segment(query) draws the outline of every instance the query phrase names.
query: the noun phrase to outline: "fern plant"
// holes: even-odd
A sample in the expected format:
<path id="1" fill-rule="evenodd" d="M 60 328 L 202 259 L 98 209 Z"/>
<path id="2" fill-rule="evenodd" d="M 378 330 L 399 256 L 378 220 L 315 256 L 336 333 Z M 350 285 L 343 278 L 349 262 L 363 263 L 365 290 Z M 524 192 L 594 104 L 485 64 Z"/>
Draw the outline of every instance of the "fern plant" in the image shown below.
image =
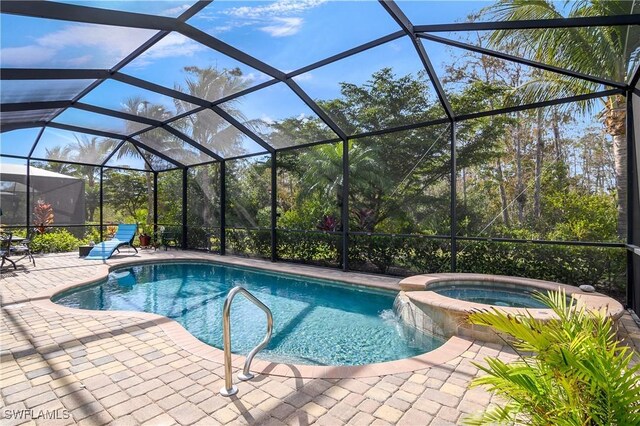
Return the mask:
<path id="1" fill-rule="evenodd" d="M 473 380 L 471 387 L 483 386 L 507 400 L 504 405 L 491 408 L 480 414 L 464 419 L 468 425 L 502 424 L 559 425 L 640 425 L 640 364 L 631 366 L 635 351 L 617 341 L 615 325 L 604 311 L 595 312 L 577 306 L 574 299 L 568 302 L 564 291 L 546 293 L 535 297 L 551 308 L 559 318 L 544 322 L 534 318 L 530 314 L 510 315 L 496 309 L 472 312 L 468 317 L 469 323 L 488 326 L 514 337 L 512 346 L 521 355 L 519 360 L 508 364 L 496 358 L 486 358 L 487 365 L 475 364 L 487 374 Z"/>

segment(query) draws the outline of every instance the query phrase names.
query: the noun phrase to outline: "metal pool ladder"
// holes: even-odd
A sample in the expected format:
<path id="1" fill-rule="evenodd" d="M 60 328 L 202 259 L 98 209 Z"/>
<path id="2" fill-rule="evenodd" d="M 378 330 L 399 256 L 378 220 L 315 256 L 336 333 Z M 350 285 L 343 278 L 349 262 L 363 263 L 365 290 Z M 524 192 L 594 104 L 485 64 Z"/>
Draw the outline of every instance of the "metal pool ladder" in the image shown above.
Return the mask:
<path id="1" fill-rule="evenodd" d="M 238 293 L 243 293 L 245 297 L 265 312 L 267 319 L 267 332 L 262 342 L 253 349 L 247 356 L 242 373 L 238 374 L 238 379 L 244 381 L 252 379 L 254 376 L 250 371 L 250 366 L 254 356 L 268 344 L 272 336 L 273 324 L 273 319 L 271 310 L 247 290 L 240 286 L 235 286 L 228 294 L 225 300 L 223 310 L 223 340 L 224 352 L 225 374 L 225 386 L 220 389 L 221 396 L 230 396 L 234 395 L 239 391 L 233 382 L 231 367 L 231 342 L 230 313 L 231 305 L 234 298 Z"/>

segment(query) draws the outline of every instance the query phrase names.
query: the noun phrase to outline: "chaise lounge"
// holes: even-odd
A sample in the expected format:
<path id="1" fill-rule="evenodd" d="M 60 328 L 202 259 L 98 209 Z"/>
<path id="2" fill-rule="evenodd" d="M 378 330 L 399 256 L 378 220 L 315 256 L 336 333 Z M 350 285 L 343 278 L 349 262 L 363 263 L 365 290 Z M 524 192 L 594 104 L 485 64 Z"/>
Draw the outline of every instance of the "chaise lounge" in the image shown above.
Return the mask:
<path id="1" fill-rule="evenodd" d="M 89 260 L 102 260 L 110 258 L 116 250 L 123 246 L 129 246 L 134 249 L 137 254 L 137 250 L 133 245 L 133 240 L 137 231 L 137 224 L 120 224 L 116 233 L 112 239 L 98 244 L 93 248 L 85 258 Z"/>

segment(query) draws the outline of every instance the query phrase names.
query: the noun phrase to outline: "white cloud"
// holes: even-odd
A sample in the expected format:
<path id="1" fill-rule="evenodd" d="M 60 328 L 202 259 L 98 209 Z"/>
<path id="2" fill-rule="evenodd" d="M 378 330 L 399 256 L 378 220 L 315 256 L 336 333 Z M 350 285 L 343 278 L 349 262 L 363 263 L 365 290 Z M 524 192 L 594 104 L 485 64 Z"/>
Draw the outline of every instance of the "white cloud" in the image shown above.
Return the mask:
<path id="1" fill-rule="evenodd" d="M 252 7 L 246 6 L 226 9 L 223 13 L 232 16 L 239 18 L 247 18 L 258 19 L 268 17 L 272 17 L 300 13 L 304 11 L 318 6 L 326 2 L 328 0 L 281 0 L 270 4 Z"/>
<path id="2" fill-rule="evenodd" d="M 303 19 L 298 17 L 289 17 L 287 18 L 275 17 L 272 24 L 260 28 L 260 30 L 265 32 L 274 37 L 284 37 L 293 35 L 299 32 L 302 27 Z"/>
<path id="3" fill-rule="evenodd" d="M 19 47 L 1 48 L 0 53 L 2 60 L 2 66 L 29 67 L 47 64 L 51 66 L 52 62 L 57 61 L 53 66 L 89 67 L 110 67 L 128 55 L 149 39 L 156 32 L 129 28 L 115 28 L 104 26 L 93 26 L 81 24 L 69 26 L 36 39 L 33 44 Z M 207 48 L 202 45 L 178 33 L 170 33 L 150 49 L 145 52 L 134 62 L 135 66 L 146 66 L 153 60 L 161 59 L 167 57 L 190 57 Z"/>
<path id="4" fill-rule="evenodd" d="M 191 6 L 188 4 L 184 4 L 182 5 L 164 10 L 160 13 L 160 15 L 167 16 L 177 16 L 188 9 Z"/>
<path id="5" fill-rule="evenodd" d="M 294 77 L 294 80 L 297 82 L 311 81 L 314 77 L 312 73 L 310 72 L 306 72 L 308 73 L 301 74 Z"/>
<path id="6" fill-rule="evenodd" d="M 81 56 L 73 58 L 72 58 L 66 61 L 67 65 L 74 67 L 79 67 L 84 66 L 91 63 L 93 56 L 89 54 Z"/>
<path id="7" fill-rule="evenodd" d="M 160 59 L 168 57 L 179 57 L 183 56 L 190 57 L 200 51 L 205 50 L 204 46 L 178 33 L 172 32 L 161 40 L 150 49 L 145 52 L 135 61 L 138 66 L 148 64 L 151 60 Z"/>
<path id="8" fill-rule="evenodd" d="M 254 26 L 260 21 L 252 20 L 232 20 L 223 25 L 219 25 L 213 28 L 212 33 L 214 34 L 218 34 L 234 30 L 234 29 L 244 27 L 250 26 Z"/>
<path id="9" fill-rule="evenodd" d="M 31 46 L 15 47 L 9 47 L 0 49 L 0 55 L 3 68 L 9 66 L 16 67 L 29 67 L 45 63 L 51 60 L 55 56 L 56 52 L 55 50 L 47 47 L 32 45 Z"/>
<path id="10" fill-rule="evenodd" d="M 227 32 L 235 28 L 233 25 L 221 25 L 223 26 L 218 26 L 213 29 L 213 33 L 216 34 Z"/>
<path id="11" fill-rule="evenodd" d="M 275 122 L 275 120 L 271 117 L 267 115 L 263 114 L 259 119 L 270 125 L 274 124 Z"/>
<path id="12" fill-rule="evenodd" d="M 245 81 L 251 84 L 255 84 L 263 82 L 271 79 L 271 77 L 265 74 L 261 73 L 258 73 L 250 72 L 246 74 L 245 74 L 241 77 L 243 81 Z"/>
<path id="13" fill-rule="evenodd" d="M 308 10 L 316 7 L 326 2 L 328 0 L 280 0 L 266 5 L 262 2 L 255 6 L 230 7 L 220 11 L 218 16 L 203 14 L 199 15 L 199 19 L 215 21 L 219 24 L 213 28 L 213 33 L 218 34 L 230 31 L 236 28 L 251 26 L 260 30 L 274 37 L 286 37 L 297 33 L 301 30 L 304 20 L 300 17 L 295 17 L 291 15 L 299 15 Z M 223 15 L 224 23 L 217 20 L 222 17 L 219 15 Z"/>
<path id="14" fill-rule="evenodd" d="M 97 54 L 92 57 L 99 58 L 89 65 L 95 67 L 110 67 L 130 53 L 153 35 L 155 31 L 129 28 L 115 28 L 107 26 L 97 26 L 85 24 L 74 24 L 44 35 L 38 38 L 31 44 L 19 47 L 3 48 L 1 51 L 3 66 L 32 66 L 46 64 L 50 65 L 53 60 L 58 59 L 64 64 L 74 64 L 74 61 L 81 61 L 76 65 L 84 65 L 90 54 L 73 49 L 89 48 Z"/>
<path id="15" fill-rule="evenodd" d="M 58 50 L 67 47 L 90 47 L 100 49 L 103 54 L 108 54 L 116 56 L 120 59 L 130 53 L 151 37 L 156 32 L 149 30 L 142 30 L 133 28 L 121 27 L 115 28 L 108 26 L 96 26 L 84 24 L 66 26 L 65 28 L 48 34 L 36 39 L 36 44 Z"/>

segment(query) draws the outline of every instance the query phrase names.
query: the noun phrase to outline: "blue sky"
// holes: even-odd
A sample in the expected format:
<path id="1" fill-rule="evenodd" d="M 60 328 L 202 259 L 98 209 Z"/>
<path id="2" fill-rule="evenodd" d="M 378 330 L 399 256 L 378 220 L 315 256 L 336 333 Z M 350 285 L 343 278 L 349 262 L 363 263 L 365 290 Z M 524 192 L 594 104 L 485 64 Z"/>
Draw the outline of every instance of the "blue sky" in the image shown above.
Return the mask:
<path id="1" fill-rule="evenodd" d="M 377 1 L 278 0 L 274 1 L 232 1 L 216 0 L 187 22 L 193 26 L 285 72 L 291 71 L 401 29 Z M 57 68 L 111 68 L 153 35 L 156 31 L 31 18 L 3 14 L 1 24 L 1 48 L 0 59 L 2 67 Z M 268 76 L 179 34 L 172 33 L 124 68 L 122 72 L 168 87 L 184 91 L 185 66 L 229 68 L 240 67 L 247 87 L 269 80 Z M 339 96 L 339 82 L 362 84 L 378 69 L 391 66 L 399 76 L 424 69 L 407 37 L 402 38 L 357 55 L 298 76 L 294 79 L 313 99 L 331 99 Z M 313 114 L 305 104 L 283 84 L 278 84 L 240 99 L 238 107 L 246 119 L 263 119 L 266 123 L 292 116 L 309 116 Z M 465 21 L 468 14 L 490 4 L 484 1 L 397 1 L 414 25 Z M 16 102 L 70 99 L 91 82 L 62 80 L 41 82 L 2 82 L 2 102 Z M 140 96 L 175 112 L 174 99 L 109 79 L 83 98 L 82 102 L 117 110 L 122 110 L 125 99 Z M 74 4 L 176 17 L 195 2 L 186 1 L 81 1 Z M 103 117 L 77 110 L 69 110 L 57 118 L 57 122 L 124 133 L 127 123 L 123 120 Z M 451 51 L 438 43 L 426 43 L 430 57 L 436 68 L 442 75 L 442 63 L 451 60 Z M 3 135 L 2 151 L 8 154 L 8 142 L 14 136 Z M 435 99 L 433 92 L 428 95 Z"/>
<path id="2" fill-rule="evenodd" d="M 194 17 L 188 23 L 230 44 L 283 71 L 288 72 L 363 43 L 399 30 L 398 26 L 377 1 L 280 0 L 276 1 L 215 1 Z M 2 15 L 2 67 L 110 68 L 154 34 L 154 31 Z M 123 72 L 172 88 L 185 81 L 184 66 L 193 65 L 203 67 L 212 65 L 221 68 L 240 67 L 249 85 L 267 81 L 268 76 L 174 32 L 125 68 Z M 420 65 L 408 41 L 404 39 L 359 55 L 347 64 L 337 64 L 299 76 L 296 80 L 315 98 L 331 98 L 338 95 L 338 82 L 362 83 L 377 69 L 391 65 L 401 73 L 416 72 Z M 398 2 L 416 23 L 435 23 L 462 20 L 472 8 L 483 6 L 483 2 L 444 1 L 430 2 Z M 279 99 L 276 88 L 250 103 L 244 101 L 243 111 L 250 118 L 277 119 L 293 115 L 309 114 L 308 109 L 294 95 Z M 108 82 L 81 101 L 119 110 L 124 99 L 136 95 L 145 96 L 151 101 L 172 107 L 171 99 L 117 82 Z M 90 6 L 171 16 L 176 16 L 194 2 L 166 1 L 123 2 L 119 1 L 84 1 L 71 3 Z M 444 52 L 432 52 L 434 63 L 442 58 Z M 59 95 L 68 98 L 72 90 Z"/>

